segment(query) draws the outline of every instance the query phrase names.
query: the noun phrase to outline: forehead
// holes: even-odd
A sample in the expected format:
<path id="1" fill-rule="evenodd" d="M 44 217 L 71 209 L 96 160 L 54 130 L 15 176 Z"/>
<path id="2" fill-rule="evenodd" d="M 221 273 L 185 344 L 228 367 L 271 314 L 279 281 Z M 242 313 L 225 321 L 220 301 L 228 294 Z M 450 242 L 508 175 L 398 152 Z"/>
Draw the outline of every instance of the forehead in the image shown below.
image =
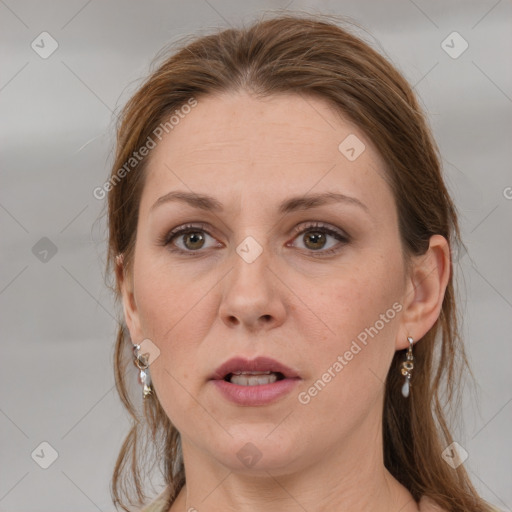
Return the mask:
<path id="1" fill-rule="evenodd" d="M 147 209 L 161 195 L 176 189 L 217 195 L 223 203 L 229 203 L 229 197 L 258 202 L 282 198 L 289 195 L 306 194 L 312 189 L 316 192 L 333 191 L 355 196 L 371 202 L 390 199 L 390 192 L 384 180 L 385 164 L 371 141 L 355 124 L 343 118 L 326 102 L 317 98 L 288 94 L 257 98 L 245 92 L 199 97 L 196 106 L 183 116 L 162 139 L 151 153 L 140 210 Z"/>

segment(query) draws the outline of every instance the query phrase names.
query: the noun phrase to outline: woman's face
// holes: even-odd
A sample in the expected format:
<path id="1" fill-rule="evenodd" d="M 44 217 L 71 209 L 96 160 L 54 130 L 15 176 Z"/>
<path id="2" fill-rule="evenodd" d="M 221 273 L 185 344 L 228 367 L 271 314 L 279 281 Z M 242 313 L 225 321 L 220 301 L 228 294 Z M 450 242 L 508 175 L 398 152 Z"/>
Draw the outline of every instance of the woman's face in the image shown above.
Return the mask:
<path id="1" fill-rule="evenodd" d="M 201 98 L 151 152 L 140 206 L 132 278 L 123 283 L 125 311 L 133 342 L 149 339 L 161 352 L 149 368 L 154 388 L 165 411 L 181 434 L 185 459 L 195 457 L 239 471 L 260 469 L 283 473 L 325 460 L 325 454 L 352 453 L 355 461 L 367 450 L 373 450 L 380 433 L 384 384 L 395 349 L 405 347 L 407 331 L 401 311 L 409 290 L 399 234 L 395 201 L 385 178 L 384 163 L 369 140 L 354 124 L 343 120 L 322 100 L 290 94 L 257 99 L 241 93 Z M 214 379 L 216 369 L 234 357 L 251 361 L 259 357 L 271 358 L 290 369 L 289 378 L 262 385 L 262 377 L 234 376 L 234 382 L 223 380 L 227 367 Z M 239 371 L 270 371 L 282 368 L 259 364 L 243 367 Z M 185 227 L 185 233 L 169 234 Z"/>

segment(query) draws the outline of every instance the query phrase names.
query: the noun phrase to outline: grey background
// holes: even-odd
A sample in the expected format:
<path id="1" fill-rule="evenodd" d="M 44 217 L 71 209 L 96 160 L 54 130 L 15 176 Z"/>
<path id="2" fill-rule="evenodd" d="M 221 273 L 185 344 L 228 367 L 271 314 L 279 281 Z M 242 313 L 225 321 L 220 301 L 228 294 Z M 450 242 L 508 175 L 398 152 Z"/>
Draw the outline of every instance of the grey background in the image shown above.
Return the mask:
<path id="1" fill-rule="evenodd" d="M 510 1 L 429 2 L 418 0 L 369 1 L 237 2 L 233 0 L 153 1 L 73 1 L 33 2 L 0 0 L 2 71 L 0 75 L 1 159 L 0 214 L 2 241 L 0 284 L 2 358 L 0 374 L 0 511 L 112 511 L 109 489 L 111 472 L 128 424 L 114 388 L 112 365 L 116 309 L 103 280 L 105 225 L 100 216 L 104 204 L 93 197 L 92 190 L 105 181 L 112 155 L 114 116 L 149 69 L 150 61 L 165 44 L 185 34 L 249 21 L 262 11 L 279 8 L 348 15 L 368 29 L 367 40 L 380 47 L 414 85 L 430 115 L 431 123 L 442 153 L 447 179 L 460 211 L 463 234 L 469 253 L 460 253 L 457 271 L 465 318 L 463 328 L 478 388 L 467 390 L 464 408 L 465 430 L 458 433 L 458 441 L 470 455 L 465 464 L 481 494 L 505 511 L 512 508 L 512 444 L 509 436 L 512 417 L 511 337 L 512 323 L 511 235 L 512 191 L 511 157 L 512 99 L 512 5 Z M 47 60 L 40 57 L 30 45 L 44 30 L 50 33 L 60 46 Z M 440 45 L 455 30 L 470 44 L 467 50 L 455 60 Z M 45 440 L 58 452 L 58 459 L 46 470 L 34 462 L 50 455 L 50 449 L 39 446 Z"/>

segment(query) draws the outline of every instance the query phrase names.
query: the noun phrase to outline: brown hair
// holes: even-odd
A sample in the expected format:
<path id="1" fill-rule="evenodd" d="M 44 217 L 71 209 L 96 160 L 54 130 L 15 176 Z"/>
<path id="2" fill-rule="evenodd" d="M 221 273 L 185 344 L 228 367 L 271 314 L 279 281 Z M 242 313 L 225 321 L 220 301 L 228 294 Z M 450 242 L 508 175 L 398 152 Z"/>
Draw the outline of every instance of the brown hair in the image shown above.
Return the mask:
<path id="1" fill-rule="evenodd" d="M 129 272 L 136 236 L 138 210 L 148 158 L 143 159 L 120 179 L 118 171 L 152 135 L 159 124 L 191 99 L 220 92 L 248 91 L 258 97 L 285 93 L 315 96 L 326 101 L 358 125 L 373 142 L 387 163 L 389 180 L 397 206 L 403 247 L 405 255 L 420 254 L 427 250 L 431 235 L 441 234 L 454 246 L 460 239 L 456 213 L 442 178 L 438 150 L 411 87 L 390 63 L 360 38 L 323 16 L 285 15 L 260 21 L 245 29 L 230 29 L 196 39 L 169 56 L 130 99 L 121 114 L 117 135 L 117 148 L 110 181 L 108 200 L 109 246 L 107 273 L 116 267 L 115 257 L 122 253 L 125 272 Z M 458 334 L 453 274 L 448 284 L 439 318 L 415 349 L 414 392 L 404 401 L 400 391 L 402 380 L 399 368 L 404 352 L 396 351 L 386 382 L 383 418 L 384 462 L 389 471 L 408 489 L 417 501 L 425 495 L 450 512 L 472 512 L 490 510 L 474 489 L 463 464 L 454 469 L 444 462 L 440 453 L 452 441 L 444 411 L 457 397 L 462 369 L 467 368 L 467 360 Z M 141 443 L 154 448 L 154 462 L 162 464 L 164 480 L 171 488 L 171 504 L 184 484 L 185 476 L 178 432 L 170 421 L 155 395 L 143 402 L 144 417 L 140 420 L 127 388 L 126 371 L 133 372 L 131 344 L 126 328 L 120 325 L 117 338 L 114 362 L 117 389 L 134 422 L 119 454 L 112 478 L 114 503 L 126 510 L 125 497 L 133 504 L 132 490 L 136 492 L 138 506 L 146 499 L 142 483 L 143 459 L 148 453 Z"/>

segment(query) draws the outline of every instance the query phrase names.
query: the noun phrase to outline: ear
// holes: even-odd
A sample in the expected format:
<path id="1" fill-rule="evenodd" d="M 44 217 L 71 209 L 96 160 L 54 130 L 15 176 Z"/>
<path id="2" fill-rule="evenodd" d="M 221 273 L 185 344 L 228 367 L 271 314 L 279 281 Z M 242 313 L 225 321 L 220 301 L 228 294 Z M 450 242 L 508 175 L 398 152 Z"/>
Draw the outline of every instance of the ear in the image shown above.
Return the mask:
<path id="1" fill-rule="evenodd" d="M 430 238 L 428 251 L 420 256 L 413 256 L 403 302 L 404 307 L 396 347 L 397 351 L 408 347 L 407 337 L 410 336 L 416 341 L 423 337 L 435 323 L 440 313 L 451 270 L 451 261 L 449 244 L 442 235 L 434 235 Z"/>
<path id="2" fill-rule="evenodd" d="M 143 339 L 139 316 L 136 304 L 133 287 L 133 278 L 126 267 L 122 253 L 116 257 L 116 276 L 122 299 L 124 316 L 126 324 L 130 333 L 131 338 L 134 343 Z"/>

